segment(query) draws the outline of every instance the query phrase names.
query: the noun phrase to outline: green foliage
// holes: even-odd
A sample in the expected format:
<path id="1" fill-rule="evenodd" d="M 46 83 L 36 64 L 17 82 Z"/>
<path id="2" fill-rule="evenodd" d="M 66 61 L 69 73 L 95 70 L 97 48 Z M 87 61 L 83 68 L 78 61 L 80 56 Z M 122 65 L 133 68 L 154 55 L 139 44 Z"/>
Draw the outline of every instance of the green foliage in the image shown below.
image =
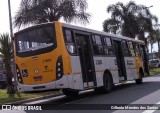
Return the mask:
<path id="1" fill-rule="evenodd" d="M 0 54 L 2 58 L 5 65 L 6 74 L 7 78 L 7 92 L 8 94 L 12 94 L 15 93 L 14 87 L 12 83 L 12 78 L 13 76 L 11 70 L 11 64 L 10 66 L 11 62 L 11 59 L 13 59 L 13 52 L 11 38 L 10 40 L 9 34 L 5 33 L 7 34 L 4 34 L 0 35 Z"/>
<path id="2" fill-rule="evenodd" d="M 153 44 L 157 42 L 158 44 L 158 56 L 160 59 L 160 30 L 159 29 L 155 29 L 157 30 L 153 30 L 152 33 L 151 31 L 148 37 L 148 43 L 152 44 L 151 45 L 151 52 L 152 54 Z"/>
<path id="3" fill-rule="evenodd" d="M 4 60 L 2 61 L 6 64 L 10 64 L 11 59 L 13 59 L 13 52 L 11 40 L 9 36 L 9 34 L 3 34 L 1 35 L 0 36 L 0 57 Z"/>
<path id="4" fill-rule="evenodd" d="M 158 20 L 156 16 L 152 15 L 147 7 L 143 5 L 137 5 L 135 2 L 131 1 L 128 4 L 124 5 L 123 3 L 119 2 L 114 5 L 115 4 L 108 6 L 107 11 L 109 13 L 111 13 L 111 18 L 108 19 L 104 21 L 103 26 L 105 32 L 111 32 L 117 34 L 119 33 L 125 36 L 129 37 L 134 38 L 138 35 L 138 38 L 143 40 L 145 36 L 144 37 L 145 32 L 150 32 L 153 30 L 152 25 L 152 20 L 154 20 L 154 22 L 157 22 Z"/>
<path id="5" fill-rule="evenodd" d="M 160 69 L 158 68 L 156 69 L 152 69 L 150 70 L 150 74 L 153 75 L 160 74 Z"/>
<path id="6" fill-rule="evenodd" d="M 160 29 L 158 29 L 154 30 L 149 36 L 152 38 L 149 40 L 155 40 L 153 41 L 159 42 L 160 40 Z"/>
<path id="7" fill-rule="evenodd" d="M 85 12 L 87 7 L 87 3 L 86 0 L 22 0 L 18 11 L 14 18 L 14 24 L 16 27 L 20 27 L 26 25 L 43 23 L 48 22 L 57 21 L 62 18 L 67 22 L 70 22 L 75 21 L 81 22 L 84 24 L 88 22 L 89 22 L 89 20 L 90 14 Z"/>
<path id="8" fill-rule="evenodd" d="M 159 30 L 151 30 L 153 31 L 149 33 L 148 40 L 150 43 L 151 44 L 153 44 L 159 40 L 160 40 L 160 34 Z"/>

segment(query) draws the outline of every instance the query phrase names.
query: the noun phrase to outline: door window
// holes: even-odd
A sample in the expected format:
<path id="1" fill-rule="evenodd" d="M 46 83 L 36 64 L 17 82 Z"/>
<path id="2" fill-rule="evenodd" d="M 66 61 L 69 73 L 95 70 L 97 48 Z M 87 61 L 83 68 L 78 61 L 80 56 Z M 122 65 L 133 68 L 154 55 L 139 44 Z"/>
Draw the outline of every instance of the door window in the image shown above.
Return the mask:
<path id="1" fill-rule="evenodd" d="M 77 53 L 77 51 L 74 38 L 71 30 L 67 30 L 66 28 L 65 33 L 65 39 L 66 47 L 68 51 L 71 55 L 76 55 Z"/>
<path id="2" fill-rule="evenodd" d="M 104 55 L 104 49 L 102 44 L 102 40 L 100 36 L 98 35 L 93 35 L 92 37 L 93 49 L 94 55 Z"/>
<path id="3" fill-rule="evenodd" d="M 109 56 L 114 55 L 113 47 L 111 42 L 111 38 L 107 37 L 104 37 L 104 47 L 105 55 Z"/>

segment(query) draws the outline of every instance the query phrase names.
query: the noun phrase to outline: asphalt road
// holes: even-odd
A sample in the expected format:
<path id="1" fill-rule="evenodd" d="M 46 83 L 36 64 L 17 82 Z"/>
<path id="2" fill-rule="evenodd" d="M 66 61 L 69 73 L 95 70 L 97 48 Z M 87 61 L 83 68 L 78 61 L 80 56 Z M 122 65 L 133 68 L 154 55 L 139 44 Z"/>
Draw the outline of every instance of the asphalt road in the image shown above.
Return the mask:
<path id="1" fill-rule="evenodd" d="M 79 110 L 59 110 L 31 111 L 11 111 L 13 112 L 7 111 L 0 111 L 0 113 L 46 113 L 92 113 L 159 113 L 160 111 L 160 110 L 109 110 L 105 109 L 101 110 L 95 110 L 98 109 L 98 106 L 102 105 L 102 106 L 110 104 L 117 104 L 119 105 L 124 104 L 128 105 L 137 104 L 160 104 L 160 75 L 155 75 L 157 76 L 147 77 L 142 80 L 144 81 L 143 84 L 139 85 L 135 84 L 135 82 L 130 82 L 124 85 L 120 85 L 116 86 L 115 87 L 111 93 L 107 94 L 99 94 L 93 93 L 95 92 L 91 90 L 86 92 L 81 93 L 79 96 L 75 97 L 67 97 L 63 95 L 58 97 L 55 97 L 50 99 L 46 99 L 38 101 L 27 103 L 25 104 L 29 105 L 34 104 L 40 104 L 38 103 L 44 104 L 51 107 L 51 106 L 64 107 L 69 106 L 69 109 L 71 108 L 75 109 L 77 106 L 81 106 L 81 104 L 87 106 L 85 109 L 88 107 L 88 109 L 92 108 L 90 109 L 92 110 L 82 110 L 84 109 Z M 79 107 L 78 107 L 79 109 L 81 108 Z M 96 107 L 97 105 L 97 109 Z"/>

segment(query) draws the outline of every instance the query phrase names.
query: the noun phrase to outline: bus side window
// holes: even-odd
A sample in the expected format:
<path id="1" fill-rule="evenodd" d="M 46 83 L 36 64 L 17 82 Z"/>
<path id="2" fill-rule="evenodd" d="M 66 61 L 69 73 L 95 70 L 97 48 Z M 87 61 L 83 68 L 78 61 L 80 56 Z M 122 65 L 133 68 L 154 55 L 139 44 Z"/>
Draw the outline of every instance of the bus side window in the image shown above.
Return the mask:
<path id="1" fill-rule="evenodd" d="M 111 41 L 111 38 L 107 37 L 105 37 L 104 40 L 104 50 L 106 55 L 114 55 L 113 48 Z"/>
<path id="2" fill-rule="evenodd" d="M 94 55 L 104 55 L 104 51 L 102 43 L 102 40 L 100 36 L 98 35 L 93 35 L 92 37 L 92 41 L 93 47 Z"/>
<path id="3" fill-rule="evenodd" d="M 65 39 L 66 47 L 70 54 L 77 54 L 77 50 L 75 45 L 75 41 L 73 37 L 72 32 L 71 30 L 65 30 Z"/>
<path id="4" fill-rule="evenodd" d="M 126 41 L 123 40 L 122 43 L 123 52 L 124 56 L 130 56 L 129 49 Z"/>
<path id="5" fill-rule="evenodd" d="M 132 42 L 128 42 L 128 44 L 130 56 L 135 57 L 135 52 L 133 47 L 133 43 Z"/>
<path id="6" fill-rule="evenodd" d="M 65 30 L 65 32 L 66 38 L 65 38 L 67 43 L 73 43 L 73 39 L 72 34 L 70 30 Z"/>

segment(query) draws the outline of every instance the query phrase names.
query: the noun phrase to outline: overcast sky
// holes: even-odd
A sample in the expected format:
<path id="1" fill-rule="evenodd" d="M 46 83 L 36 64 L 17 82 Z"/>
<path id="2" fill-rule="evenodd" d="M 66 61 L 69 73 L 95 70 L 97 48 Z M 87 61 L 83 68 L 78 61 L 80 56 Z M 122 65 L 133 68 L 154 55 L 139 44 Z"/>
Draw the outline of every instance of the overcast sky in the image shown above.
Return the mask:
<path id="1" fill-rule="evenodd" d="M 110 13 L 109 15 L 106 11 L 107 6 L 111 4 L 114 4 L 120 1 L 118 0 L 87 0 L 88 2 L 88 7 L 87 12 L 89 12 L 92 16 L 90 20 L 90 23 L 83 27 L 85 27 L 93 29 L 102 31 L 103 30 L 102 25 L 103 21 L 108 18 L 110 17 Z M 9 31 L 9 26 L 8 9 L 8 0 L 0 0 L 0 16 L 1 14 L 0 23 L 0 33 L 10 32 Z M 135 0 L 135 3 L 147 6 L 148 7 L 152 5 L 154 6 L 150 8 L 151 13 L 155 15 L 160 19 L 160 1 L 158 0 Z M 19 7 L 20 1 L 22 0 L 9 0 L 11 1 L 12 17 L 14 16 Z M 129 2 L 131 0 L 123 0 L 119 2 L 123 2 L 125 4 Z M 157 47 L 155 45 L 154 50 L 158 51 L 157 50 Z M 14 33 L 15 32 L 18 30 L 14 29 Z M 79 26 L 81 26 L 80 24 Z"/>

